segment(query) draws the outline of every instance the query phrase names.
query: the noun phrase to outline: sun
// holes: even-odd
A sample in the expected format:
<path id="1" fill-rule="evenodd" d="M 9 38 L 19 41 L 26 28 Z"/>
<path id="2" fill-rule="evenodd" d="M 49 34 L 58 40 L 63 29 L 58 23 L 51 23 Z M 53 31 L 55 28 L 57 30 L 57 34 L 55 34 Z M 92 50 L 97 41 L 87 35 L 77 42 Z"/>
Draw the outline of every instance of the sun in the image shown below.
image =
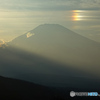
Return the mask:
<path id="1" fill-rule="evenodd" d="M 80 14 L 81 10 L 73 10 L 72 13 L 73 11 L 72 20 L 74 21 L 78 21 L 82 20 L 83 15 L 82 17 Z"/>

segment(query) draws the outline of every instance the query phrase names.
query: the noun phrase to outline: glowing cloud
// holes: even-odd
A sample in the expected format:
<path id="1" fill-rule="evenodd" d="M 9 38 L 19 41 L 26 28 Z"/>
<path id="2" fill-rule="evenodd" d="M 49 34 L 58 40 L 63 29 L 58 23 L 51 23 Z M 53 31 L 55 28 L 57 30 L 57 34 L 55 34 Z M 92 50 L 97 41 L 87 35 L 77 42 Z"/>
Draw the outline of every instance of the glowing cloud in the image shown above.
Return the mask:
<path id="1" fill-rule="evenodd" d="M 28 32 L 26 35 L 27 38 L 31 37 L 31 36 L 36 34 Z"/>
<path id="2" fill-rule="evenodd" d="M 0 39 L 0 47 L 3 47 L 4 43 L 6 45 L 5 41 L 2 39 Z"/>
<path id="3" fill-rule="evenodd" d="M 2 39 L 0 39 L 0 44 L 4 44 L 6 42 Z"/>
<path id="4" fill-rule="evenodd" d="M 73 13 L 72 18 L 73 21 L 77 21 L 82 20 L 82 17 L 84 17 L 79 14 L 84 11 L 79 10 L 73 10 L 72 13 Z"/>

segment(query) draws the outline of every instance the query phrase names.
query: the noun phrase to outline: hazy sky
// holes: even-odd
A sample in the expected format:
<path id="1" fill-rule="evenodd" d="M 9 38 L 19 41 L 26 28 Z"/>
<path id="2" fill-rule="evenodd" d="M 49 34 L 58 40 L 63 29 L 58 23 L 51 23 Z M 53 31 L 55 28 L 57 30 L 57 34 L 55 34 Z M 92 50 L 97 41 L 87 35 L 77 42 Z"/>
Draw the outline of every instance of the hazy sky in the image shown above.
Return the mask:
<path id="1" fill-rule="evenodd" d="M 47 23 L 60 24 L 78 33 L 93 39 L 100 41 L 100 0 L 0 0 L 0 39 L 2 39 L 6 41 L 8 41 L 12 39 L 33 29 L 37 26 L 41 24 Z"/>

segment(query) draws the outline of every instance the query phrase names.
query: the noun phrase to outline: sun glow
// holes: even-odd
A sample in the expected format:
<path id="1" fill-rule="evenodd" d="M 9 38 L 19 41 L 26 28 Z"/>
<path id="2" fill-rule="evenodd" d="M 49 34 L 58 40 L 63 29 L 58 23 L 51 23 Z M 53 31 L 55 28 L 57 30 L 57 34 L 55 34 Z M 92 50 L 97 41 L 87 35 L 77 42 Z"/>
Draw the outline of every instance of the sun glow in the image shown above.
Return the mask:
<path id="1" fill-rule="evenodd" d="M 79 14 L 84 11 L 79 10 L 73 10 L 72 13 L 73 13 L 72 18 L 73 21 L 77 21 L 82 20 L 82 17 L 84 17 Z"/>

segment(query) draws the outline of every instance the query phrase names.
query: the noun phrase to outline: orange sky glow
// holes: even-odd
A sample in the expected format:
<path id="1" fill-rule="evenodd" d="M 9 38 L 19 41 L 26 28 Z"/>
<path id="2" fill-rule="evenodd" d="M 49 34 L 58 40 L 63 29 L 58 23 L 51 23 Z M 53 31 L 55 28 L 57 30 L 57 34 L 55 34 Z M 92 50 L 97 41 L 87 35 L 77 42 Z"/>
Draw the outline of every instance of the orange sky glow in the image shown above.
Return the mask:
<path id="1" fill-rule="evenodd" d="M 74 10 L 72 11 L 73 15 L 72 13 L 72 19 L 73 21 L 77 21 L 82 20 L 81 18 L 82 16 L 80 14 L 81 10 Z"/>

